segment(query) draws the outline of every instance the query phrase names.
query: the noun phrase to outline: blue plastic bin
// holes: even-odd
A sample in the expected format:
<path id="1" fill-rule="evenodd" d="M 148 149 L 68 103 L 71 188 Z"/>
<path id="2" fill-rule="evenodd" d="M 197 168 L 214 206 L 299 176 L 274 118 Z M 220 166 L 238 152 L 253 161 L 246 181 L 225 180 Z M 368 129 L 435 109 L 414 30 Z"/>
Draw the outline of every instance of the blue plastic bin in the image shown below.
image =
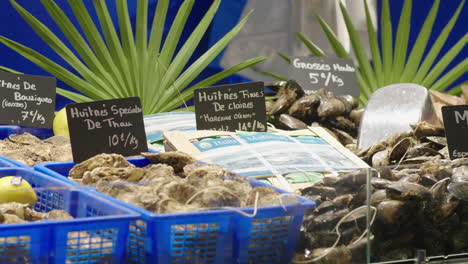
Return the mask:
<path id="1" fill-rule="evenodd" d="M 13 167 L 17 167 L 16 165 L 6 160 L 7 159 L 0 158 L 0 168 L 6 168 Z"/>
<path id="2" fill-rule="evenodd" d="M 306 199 L 300 198 L 300 203 L 287 205 L 285 210 L 279 206 L 259 208 L 254 218 L 249 218 L 230 210 L 216 210 L 201 212 L 170 214 L 156 214 L 132 205 L 126 204 L 106 195 L 98 193 L 103 197 L 122 204 L 141 214 L 141 219 L 131 223 L 127 249 L 127 263 L 155 263 L 159 264 L 180 263 L 217 263 L 224 264 L 231 263 L 282 264 L 289 263 L 294 254 L 305 209 L 315 207 L 315 203 Z M 66 178 L 74 163 L 55 163 L 36 164 L 35 169 L 72 184 L 77 184 Z M 145 158 L 128 158 L 127 160 L 138 167 L 142 167 L 151 163 Z M 251 179 L 252 186 L 267 185 Z M 253 209 L 241 208 L 245 212 L 252 213 Z"/>
<path id="3" fill-rule="evenodd" d="M 0 169 L 0 177 L 11 176 L 21 176 L 36 189 L 38 200 L 34 207 L 36 211 L 47 212 L 53 209 L 62 209 L 70 213 L 76 219 L 70 220 L 51 220 L 18 224 L 0 224 L 0 263 L 27 263 L 38 264 L 48 263 L 52 264 L 79 263 L 124 263 L 125 244 L 128 236 L 128 227 L 130 222 L 138 219 L 139 215 L 131 210 L 93 193 L 78 189 L 63 182 L 30 169 L 14 168 L 10 169 Z"/>
<path id="4" fill-rule="evenodd" d="M 38 128 L 28 127 L 14 126 L 0 125 L 0 139 L 3 139 L 8 137 L 9 135 L 14 134 L 21 134 L 26 132 L 36 136 L 37 137 L 41 139 L 45 139 L 53 136 L 53 130 L 51 129 Z"/>

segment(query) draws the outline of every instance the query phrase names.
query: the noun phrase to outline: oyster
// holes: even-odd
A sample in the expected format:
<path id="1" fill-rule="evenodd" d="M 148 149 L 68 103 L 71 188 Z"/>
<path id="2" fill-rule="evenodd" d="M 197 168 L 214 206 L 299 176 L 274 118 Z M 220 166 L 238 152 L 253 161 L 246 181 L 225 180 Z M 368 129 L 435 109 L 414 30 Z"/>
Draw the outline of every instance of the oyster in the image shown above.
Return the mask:
<path id="1" fill-rule="evenodd" d="M 32 166 L 36 163 L 54 161 L 68 161 L 72 160 L 71 146 L 69 140 L 67 139 L 53 137 L 45 140 L 42 140 L 28 133 L 18 134 L 19 135 L 14 134 L 5 139 L 0 142 L 0 154 L 6 157 L 17 161 L 27 165 Z"/>
<path id="2" fill-rule="evenodd" d="M 20 145 L 30 145 L 39 144 L 43 142 L 38 138 L 28 133 L 24 133 L 18 135 L 16 134 L 10 135 L 9 138 L 11 141 Z"/>
<path id="3" fill-rule="evenodd" d="M 468 159 L 459 159 L 448 163 L 443 160 L 438 161 L 433 158 L 420 165 L 409 168 L 389 167 L 376 169 L 379 173 L 370 174 L 370 212 L 375 214 L 375 221 L 368 227 L 372 239 L 371 262 L 396 261 L 401 257 L 414 258 L 414 248 L 423 248 L 427 250 L 428 255 L 444 255 L 462 253 L 468 249 L 465 236 L 468 232 L 468 201 L 464 200 L 468 192 Z M 359 246 L 364 239 L 354 244 L 353 240 L 361 236 L 366 228 L 363 206 L 367 203 L 366 171 L 356 171 L 325 178 L 304 190 L 303 194 L 320 202 L 316 209 L 305 216 L 301 238 L 301 247 L 300 258 L 312 259 L 311 254 L 307 255 L 303 252 L 306 248 L 309 252 L 331 250 L 338 247 L 350 249 L 352 263 L 364 263 L 361 256 L 365 256 L 365 247 Z M 325 191 L 332 187 L 339 196 L 334 199 Z M 405 140 L 406 136 L 397 135 L 390 140 L 396 143 Z M 318 263 L 330 264 L 337 260 L 327 260 L 325 255 Z M 341 236 L 337 243 L 336 227 L 338 223 Z"/>
<path id="4" fill-rule="evenodd" d="M 70 170 L 69 175 L 72 178 L 79 179 L 83 177 L 85 173 L 93 170 L 99 167 L 103 167 L 124 168 L 133 167 L 133 165 L 126 161 L 124 157 L 120 155 L 114 154 L 100 154 L 93 157 L 75 166 Z"/>
<path id="5" fill-rule="evenodd" d="M 284 82 L 282 86 L 278 90 L 277 95 L 277 99 L 272 107 L 271 111 L 269 113 L 273 115 L 285 113 L 288 109 L 295 101 L 297 99 L 303 96 L 304 92 L 302 88 L 297 82 L 293 81 L 287 81 L 289 82 Z"/>
<path id="6" fill-rule="evenodd" d="M 307 128 L 307 124 L 306 124 L 302 121 L 289 115 L 285 114 L 281 114 L 278 121 L 281 127 L 289 129 L 297 130 L 300 129 L 305 129 Z"/>
<path id="7" fill-rule="evenodd" d="M 184 170 L 184 173 L 188 179 L 205 178 L 203 177 L 210 178 L 220 178 L 226 176 L 226 171 L 222 168 L 216 165 L 212 164 L 203 164 L 193 163 L 195 164 L 190 164 L 185 166 L 183 170 Z"/>
<path id="8" fill-rule="evenodd" d="M 253 189 L 247 179 L 227 172 L 219 166 L 211 164 L 199 164 L 189 155 L 179 152 L 167 152 L 158 154 L 150 153 L 142 153 L 153 163 L 141 168 L 137 168 L 125 160 L 123 156 L 112 154 L 102 154 L 76 165 L 70 172 L 84 184 L 96 186 L 98 191 L 123 201 L 156 213 L 171 213 L 196 211 L 224 207 L 239 207 L 252 206 L 256 202 L 252 196 L 258 194 L 257 206 L 279 205 L 285 203 L 278 198 L 279 194 L 275 190 L 268 187 L 258 187 Z"/>
<path id="9" fill-rule="evenodd" d="M 329 130 L 342 144 L 353 146 L 356 142 L 357 128 L 359 125 L 363 110 L 357 110 L 358 104 L 354 97 L 350 95 L 335 96 L 332 92 L 322 89 L 316 91 L 312 91 L 306 95 L 302 88 L 293 80 L 276 84 L 271 87 L 279 87 L 276 94 L 276 101 L 266 101 L 267 113 L 271 122 L 278 127 L 291 130 L 304 129 L 308 126 L 319 125 Z"/>
<path id="10" fill-rule="evenodd" d="M 0 204 L 0 224 L 4 224 L 23 223 L 36 221 L 49 220 L 60 220 L 73 219 L 73 217 L 67 212 L 63 210 L 52 210 L 47 213 L 39 212 L 31 208 L 26 204 L 12 202 L 8 203 Z"/>
<path id="11" fill-rule="evenodd" d="M 317 110 L 318 114 L 318 116 L 323 118 L 340 116 L 346 112 L 346 106 L 344 102 L 338 98 L 330 97 L 331 98 L 326 98 L 321 100 L 320 105 Z"/>
<path id="12" fill-rule="evenodd" d="M 276 205 L 279 203 L 278 192 L 272 188 L 270 187 L 256 187 L 252 189 L 251 189 L 247 196 L 246 205 L 251 206 L 255 205 L 255 199 L 258 195 L 257 207 L 267 206 L 271 206 Z"/>
<path id="13" fill-rule="evenodd" d="M 178 152 L 174 151 L 176 152 L 154 153 L 142 153 L 142 156 L 146 157 L 148 159 L 153 163 L 156 164 L 161 163 L 166 164 L 172 167 L 173 167 L 175 173 L 178 173 L 183 172 L 183 168 L 187 165 L 189 164 L 196 163 L 195 159 L 189 155 L 182 152 Z"/>
<path id="14" fill-rule="evenodd" d="M 313 118 L 314 111 L 313 110 L 320 102 L 320 97 L 316 95 L 307 95 L 300 98 L 292 104 L 287 113 L 291 116 L 301 120 L 309 120 Z"/>
<path id="15" fill-rule="evenodd" d="M 144 177 L 145 173 L 144 169 L 133 167 L 116 168 L 112 167 L 98 167 L 92 170 L 84 172 L 82 179 L 82 183 L 88 185 L 93 185 L 97 183 L 101 179 L 108 176 L 111 176 L 131 182 L 135 182 L 139 181 Z"/>
<path id="16" fill-rule="evenodd" d="M 399 164 L 419 164 L 428 162 L 435 158 L 444 158 L 448 157 L 448 151 L 444 150 L 446 147 L 446 141 L 444 137 L 444 129 L 426 122 L 422 122 L 411 126 L 414 131 L 396 133 L 384 140 L 378 143 L 361 150 L 356 153 L 359 157 L 370 165 L 377 166 L 383 166 Z M 388 150 L 388 160 L 386 153 Z"/>

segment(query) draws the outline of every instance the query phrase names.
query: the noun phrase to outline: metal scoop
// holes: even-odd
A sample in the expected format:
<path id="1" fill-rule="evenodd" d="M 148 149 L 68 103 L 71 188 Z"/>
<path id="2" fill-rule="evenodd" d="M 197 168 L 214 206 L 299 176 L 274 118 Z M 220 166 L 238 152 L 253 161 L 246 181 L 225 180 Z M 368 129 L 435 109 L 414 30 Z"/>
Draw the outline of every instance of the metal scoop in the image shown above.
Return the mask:
<path id="1" fill-rule="evenodd" d="M 367 104 L 360 124 L 360 128 L 358 138 L 358 149 L 362 149 L 384 140 L 391 135 L 398 132 L 411 131 L 410 124 L 415 124 L 422 121 L 435 122 L 436 116 L 428 90 L 424 87 L 416 84 L 406 83 L 400 83 L 383 87 L 374 92 Z"/>

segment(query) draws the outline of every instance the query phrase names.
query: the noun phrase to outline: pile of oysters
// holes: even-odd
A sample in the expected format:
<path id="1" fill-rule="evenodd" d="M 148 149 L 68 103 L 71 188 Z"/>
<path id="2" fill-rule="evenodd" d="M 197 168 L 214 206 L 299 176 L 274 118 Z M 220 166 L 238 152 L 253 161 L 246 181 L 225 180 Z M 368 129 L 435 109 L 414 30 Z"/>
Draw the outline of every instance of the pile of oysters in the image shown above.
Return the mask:
<path id="1" fill-rule="evenodd" d="M 55 161 L 68 161 L 73 160 L 72 155 L 70 142 L 68 138 L 61 136 L 56 136 L 43 140 L 40 139 L 28 133 L 21 134 L 14 134 L 5 139 L 0 141 L 0 156 L 4 156 L 32 167 L 35 163 Z"/>
<path id="2" fill-rule="evenodd" d="M 181 152 L 166 152 L 157 154 L 153 153 L 141 153 L 152 163 L 142 168 L 137 167 L 126 160 L 123 156 L 115 154 L 100 154 L 73 167 L 69 174 L 71 179 L 81 184 L 96 187 L 98 191 L 123 201 L 156 213 L 168 213 L 187 212 L 222 208 L 264 206 L 281 205 L 280 195 L 277 191 L 269 187 L 258 187 L 252 188 L 249 182 L 246 178 L 229 173 L 219 166 L 211 164 L 200 164 L 193 157 Z"/>
<path id="3" fill-rule="evenodd" d="M 344 173 L 338 176 L 328 176 L 311 187 L 302 190 L 302 195 L 316 201 L 318 205 L 316 209 L 304 218 L 302 234 L 298 259 L 318 259 L 312 263 L 329 264 L 365 263 L 366 237 L 370 237 L 371 261 L 376 262 L 401 260 L 414 258 L 416 249 L 425 249 L 428 256 L 442 256 L 468 252 L 468 159 L 459 159 L 450 162 L 446 160 L 430 161 L 414 166 L 403 165 Z M 367 225 L 367 209 L 369 209 L 370 229 Z M 370 186 L 366 185 L 369 176 Z"/>
<path id="4" fill-rule="evenodd" d="M 50 220 L 60 220 L 73 219 L 73 217 L 63 210 L 52 210 L 47 213 L 38 212 L 31 208 L 26 204 L 13 202 L 9 203 L 0 204 L 0 224 L 5 224 L 22 223 L 35 221 Z"/>
<path id="5" fill-rule="evenodd" d="M 387 166 L 392 165 L 418 164 L 439 159 L 448 159 L 449 155 L 446 141 L 444 128 L 424 121 L 412 126 L 412 131 L 397 133 L 378 143 L 358 151 L 357 155 L 363 160 L 373 167 Z"/>
<path id="6" fill-rule="evenodd" d="M 308 126 L 314 126 L 319 125 L 327 129 L 333 135 L 344 145 L 354 145 L 356 141 L 357 132 L 362 115 L 364 109 L 358 109 L 358 103 L 352 95 L 343 95 L 337 96 L 325 89 L 305 92 L 299 84 L 295 80 L 290 80 L 275 83 L 266 87 L 272 90 L 276 91 L 275 100 L 267 100 L 266 103 L 267 114 L 271 123 L 279 128 L 293 130 L 300 129 L 304 129 Z"/>

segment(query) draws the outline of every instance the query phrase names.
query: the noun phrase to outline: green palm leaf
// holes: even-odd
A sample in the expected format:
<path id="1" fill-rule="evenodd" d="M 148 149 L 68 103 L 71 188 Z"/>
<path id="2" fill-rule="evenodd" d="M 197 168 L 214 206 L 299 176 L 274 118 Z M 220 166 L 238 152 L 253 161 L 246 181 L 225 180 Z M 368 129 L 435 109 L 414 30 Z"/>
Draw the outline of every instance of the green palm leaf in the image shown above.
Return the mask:
<path id="1" fill-rule="evenodd" d="M 207 51 L 188 68 L 185 72 L 180 75 L 178 79 L 173 82 L 167 90 L 162 96 L 157 105 L 158 107 L 167 103 L 170 98 L 175 98 L 183 89 L 185 87 L 199 75 L 204 68 L 206 68 L 227 45 L 241 29 L 246 22 L 252 13 L 251 11 L 247 16 L 240 21 L 237 25 L 220 40 Z"/>
<path id="2" fill-rule="evenodd" d="M 26 47 L 18 43 L 8 39 L 0 35 L 0 42 L 6 45 L 6 46 L 19 53 L 23 56 L 39 66 L 40 67 L 47 70 L 50 73 L 63 81 L 73 87 L 79 87 L 84 94 L 95 98 L 99 98 L 99 100 L 106 98 L 107 97 L 96 94 L 94 86 L 72 73 L 61 66 L 42 55 L 29 48 Z"/>
<path id="3" fill-rule="evenodd" d="M 277 52 L 277 56 L 278 55 L 285 61 L 289 64 L 291 64 L 291 58 L 284 54 L 285 53 Z"/>
<path id="4" fill-rule="evenodd" d="M 60 88 L 56 88 L 57 95 L 58 94 L 59 94 L 74 101 L 78 103 L 82 103 L 94 101 L 90 98 L 77 93 L 65 90 Z"/>
<path id="5" fill-rule="evenodd" d="M 467 72 L 468 66 L 468 58 L 465 58 L 462 62 L 453 68 L 446 74 L 441 78 L 434 84 L 431 87 L 431 89 L 441 91 L 445 90 L 448 86 L 448 84 L 450 84 L 454 82 L 460 77 Z M 456 87 L 455 89 L 460 89 L 460 87 Z"/>
<path id="6" fill-rule="evenodd" d="M 183 2 L 183 3 L 178 12 L 169 32 L 167 38 L 163 47 L 161 53 L 160 59 L 164 66 L 167 68 L 173 56 L 184 27 L 194 4 L 194 0 L 187 0 Z"/>
<path id="7" fill-rule="evenodd" d="M 432 30 L 437 14 L 440 3 L 440 0 L 435 0 L 433 5 L 427 17 L 416 41 L 413 47 L 403 74 L 400 79 L 401 82 L 409 82 L 412 78 L 416 72 L 420 64 L 423 54 L 426 49 L 427 43 L 431 34 Z"/>
<path id="8" fill-rule="evenodd" d="M 193 53 L 200 42 L 203 36 L 204 32 L 206 32 L 214 17 L 219 7 L 221 0 L 215 0 L 205 15 L 180 50 L 168 68 L 166 73 L 163 78 L 161 84 L 162 89 L 168 88 L 169 84 L 174 82 L 175 79 L 186 65 L 189 59 L 191 54 Z"/>
<path id="9" fill-rule="evenodd" d="M 42 4 L 44 5 L 48 12 L 59 27 L 68 39 L 74 48 L 92 72 L 97 72 L 104 77 L 104 79 L 108 86 L 117 86 L 119 85 L 110 75 L 105 69 L 98 58 L 95 55 L 89 46 L 84 38 L 79 34 L 78 30 L 74 27 L 72 23 L 61 9 L 51 0 L 41 0 Z M 118 96 L 123 96 L 123 94 L 119 93 Z"/>
<path id="10" fill-rule="evenodd" d="M 374 63 L 375 73 L 378 86 L 379 85 L 383 85 L 384 79 L 383 81 L 383 77 L 382 62 L 377 37 L 372 20 L 370 12 L 367 1 L 365 0 L 364 0 L 364 4 L 366 16 L 366 21 L 370 46 L 372 55 L 373 65 Z"/>
<path id="11" fill-rule="evenodd" d="M 438 56 L 440 51 L 445 44 L 447 39 L 453 28 L 465 3 L 465 0 L 463 0 L 457 9 L 454 15 L 449 22 L 444 28 L 440 34 L 432 47 L 428 53 L 427 57 L 424 60 L 422 64 L 418 70 L 414 79 L 414 82 L 419 83 L 423 80 L 431 68 L 435 60 Z"/>
<path id="12" fill-rule="evenodd" d="M 186 101 L 190 99 L 193 95 L 194 90 L 200 88 L 207 87 L 214 84 L 219 81 L 235 73 L 245 69 L 251 67 L 268 58 L 267 56 L 260 56 L 262 57 L 253 58 L 238 64 L 230 68 L 216 74 L 192 86 L 181 93 L 180 97 L 182 101 Z M 163 110 L 172 109 L 181 105 L 176 103 L 178 102 L 174 100 L 164 107 Z"/>
<path id="13" fill-rule="evenodd" d="M 392 70 L 392 82 L 396 82 L 399 80 L 404 69 L 405 62 L 407 55 L 407 50 L 410 32 L 412 3 L 412 0 L 405 0 L 400 17 L 397 33 L 396 40 L 394 56 L 394 62 Z"/>
<path id="14" fill-rule="evenodd" d="M 266 76 L 268 76 L 274 78 L 275 80 L 282 81 L 287 81 L 289 78 L 280 74 L 269 71 L 264 70 L 260 69 L 252 68 L 253 70 Z"/>
<path id="15" fill-rule="evenodd" d="M 383 62 L 382 60 L 383 68 L 383 81 L 384 85 L 388 85 L 391 81 L 391 77 L 393 61 L 393 32 L 391 16 L 389 4 L 389 0 L 382 0 L 381 28 L 380 30 L 381 34 L 382 50 L 382 54 Z"/>
<path id="16" fill-rule="evenodd" d="M 308 48 L 312 55 L 320 57 L 325 56 L 325 53 L 316 45 L 306 37 L 306 36 L 299 32 L 296 32 L 296 34 L 306 46 Z"/>
<path id="17" fill-rule="evenodd" d="M 81 29 L 76 28 L 63 11 L 53 0 L 41 0 L 41 2 L 67 39 L 73 50 L 66 45 L 47 27 L 14 0 L 10 0 L 11 4 L 40 37 L 79 74 L 75 74 L 37 52 L 1 35 L 0 42 L 12 49 L 82 93 L 76 93 L 57 88 L 57 93 L 78 102 L 87 102 L 91 100 L 100 100 L 133 96 L 139 96 L 142 102 L 144 114 L 151 114 L 163 111 L 171 111 L 183 104 L 193 96 L 193 89 L 210 85 L 239 71 L 252 66 L 266 58 L 260 57 L 246 61 L 213 76 L 181 93 L 209 64 L 226 46 L 240 30 L 247 20 L 247 16 L 217 43 L 191 65 L 186 65 L 208 29 L 219 7 L 221 0 L 215 0 L 205 15 L 176 55 L 175 51 L 195 0 L 185 0 L 179 9 L 167 36 L 163 42 L 163 33 L 170 0 L 159 0 L 151 29 L 147 26 L 149 0 L 138 0 L 137 5 L 137 13 L 134 30 L 129 13 L 127 0 L 116 0 L 118 24 L 120 29 L 118 34 L 105 1 L 93 1 L 95 12 L 98 18 L 99 26 L 94 22 L 82 1 L 67 0 Z"/>
<path id="18" fill-rule="evenodd" d="M 420 84 L 430 89 L 442 91 L 446 89 L 466 72 L 467 64 L 466 59 L 457 65 L 449 72 L 443 75 L 449 65 L 462 51 L 465 47 L 467 42 L 467 35 L 458 41 L 440 60 L 437 64 L 433 65 L 454 26 L 457 21 L 466 0 L 463 0 L 450 20 L 439 35 L 424 59 L 423 57 L 439 10 L 440 0 L 435 0 L 412 49 L 407 57 L 407 51 L 411 20 L 412 0 L 405 0 L 399 21 L 395 43 L 393 43 L 392 21 L 389 4 L 390 0 L 382 0 L 382 5 L 380 25 L 380 30 L 381 47 L 378 46 L 378 37 L 373 28 L 370 12 L 366 0 L 363 0 L 365 9 L 369 41 L 372 55 L 372 59 L 368 58 L 364 51 L 364 47 L 344 5 L 340 3 L 341 10 L 358 64 L 356 73 L 361 92 L 360 102 L 365 103 L 374 91 L 385 85 L 401 82 L 408 82 Z M 317 16 L 318 21 L 337 57 L 349 57 L 339 40 L 323 19 Z M 318 46 L 299 33 L 297 35 L 314 56 L 319 56 L 323 54 Z M 453 89 L 450 93 L 455 94 L 460 93 L 459 87 Z"/>
<path id="19" fill-rule="evenodd" d="M 450 64 L 466 45 L 466 44 L 468 40 L 468 33 L 454 45 L 439 61 L 427 75 L 424 80 L 423 79 L 422 85 L 426 87 L 430 87 L 434 82 L 446 68 L 446 66 Z M 465 70 L 468 69 L 468 68 L 465 68 Z"/>
<path id="20" fill-rule="evenodd" d="M 341 58 L 345 58 L 349 57 L 349 54 L 340 42 L 335 34 L 331 29 L 329 26 L 320 16 L 316 15 L 316 17 L 321 27 L 330 43 L 333 50 L 337 56 Z"/>
<path id="21" fill-rule="evenodd" d="M 139 72 L 139 65 L 137 61 L 137 54 L 136 47 L 133 35 L 132 25 L 131 25 L 127 3 L 127 1 L 118 0 L 116 1 L 118 21 L 119 21 L 120 33 L 120 38 L 122 43 L 122 47 L 127 59 L 128 65 L 130 65 L 131 76 L 134 89 L 136 89 L 132 92 L 138 96 L 141 96 L 143 87 L 141 87 L 140 77 Z M 141 28 L 141 24 L 137 25 Z M 137 10 L 140 12 L 142 10 Z M 141 2 L 142 0 L 137 1 Z M 144 24 L 146 25 L 146 21 Z"/>
<path id="22" fill-rule="evenodd" d="M 77 93 L 71 92 L 57 87 L 56 89 L 57 93 L 58 94 L 62 95 L 68 98 L 74 98 L 73 101 L 80 103 L 85 102 L 89 102 L 93 100 L 90 98 Z M 23 74 L 24 73 L 2 66 L 0 66 L 0 71 L 3 71 L 11 73 L 19 74 Z"/>
<path id="23" fill-rule="evenodd" d="M 108 96 L 112 96 L 110 92 L 106 83 L 97 75 L 90 70 L 86 65 L 82 63 L 80 59 L 74 55 L 74 54 L 54 33 L 32 15 L 13 0 L 11 0 L 11 3 L 23 18 L 38 34 L 48 45 L 68 63 L 74 67 L 74 68 L 80 75 L 94 86 L 96 87 L 92 92 L 95 96 L 99 96 L 103 97 Z"/>
<path id="24" fill-rule="evenodd" d="M 97 14 L 104 37 L 105 41 L 115 65 L 117 66 L 121 75 L 124 71 L 126 74 L 123 75 L 125 83 L 125 88 L 127 95 L 136 95 L 136 89 L 135 84 L 132 80 L 132 75 L 127 73 L 131 73 L 130 72 L 130 67 L 128 63 L 113 23 L 106 4 L 106 1 L 93 1 L 94 6 Z M 78 1 L 70 0 L 71 7 Z"/>
<path id="25" fill-rule="evenodd" d="M 369 85 L 372 89 L 376 89 L 377 85 L 376 79 L 372 68 L 368 59 L 363 45 L 360 39 L 359 34 L 356 30 L 346 9 L 342 2 L 340 2 L 340 6 L 343 16 L 349 35 L 350 40 L 355 54 L 359 64 L 359 67 L 362 71 L 364 73 L 363 78 Z"/>
<path id="26" fill-rule="evenodd" d="M 129 96 L 125 88 L 127 84 L 125 83 L 119 70 L 114 62 L 112 57 L 102 37 L 93 21 L 88 12 L 83 2 L 81 1 L 68 0 L 74 14 L 78 21 L 82 30 L 85 32 L 84 37 L 86 38 L 98 59 L 109 72 L 120 87 L 118 90 L 124 95 L 122 97 Z"/>
<path id="27" fill-rule="evenodd" d="M 15 73 L 19 74 L 20 72 L 14 70 L 3 66 L 0 66 L 0 71 L 8 72 L 11 73 Z"/>

